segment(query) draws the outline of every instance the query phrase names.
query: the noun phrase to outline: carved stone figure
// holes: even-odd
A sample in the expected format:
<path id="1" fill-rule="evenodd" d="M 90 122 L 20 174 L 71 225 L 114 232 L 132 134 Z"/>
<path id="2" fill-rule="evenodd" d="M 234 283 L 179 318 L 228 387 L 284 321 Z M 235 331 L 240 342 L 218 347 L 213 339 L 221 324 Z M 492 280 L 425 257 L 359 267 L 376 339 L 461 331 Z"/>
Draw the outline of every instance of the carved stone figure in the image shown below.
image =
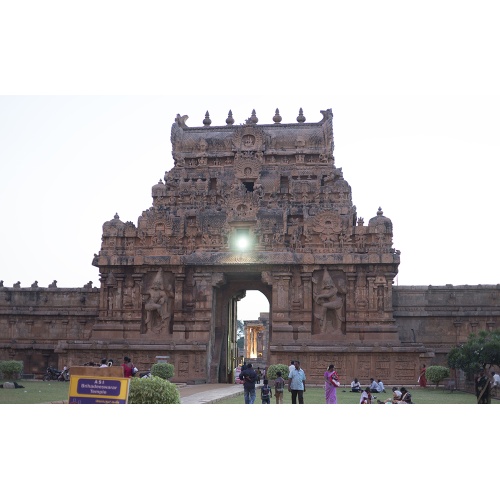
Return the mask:
<path id="1" fill-rule="evenodd" d="M 150 289 L 145 293 L 146 297 L 144 306 L 146 313 L 145 324 L 147 333 L 153 332 L 158 333 L 161 331 L 169 332 L 172 313 L 171 303 L 174 295 L 169 284 L 165 290 L 163 283 L 163 278 L 161 270 L 159 270 Z"/>
<path id="2" fill-rule="evenodd" d="M 343 279 L 339 279 L 336 285 L 325 268 L 319 293 L 314 293 L 314 300 L 319 311 L 315 313 L 315 317 L 320 320 L 320 334 L 329 333 L 336 334 L 343 333 L 342 326 L 345 320 L 344 303 L 346 291 Z M 317 282 L 313 278 L 313 282 Z"/>

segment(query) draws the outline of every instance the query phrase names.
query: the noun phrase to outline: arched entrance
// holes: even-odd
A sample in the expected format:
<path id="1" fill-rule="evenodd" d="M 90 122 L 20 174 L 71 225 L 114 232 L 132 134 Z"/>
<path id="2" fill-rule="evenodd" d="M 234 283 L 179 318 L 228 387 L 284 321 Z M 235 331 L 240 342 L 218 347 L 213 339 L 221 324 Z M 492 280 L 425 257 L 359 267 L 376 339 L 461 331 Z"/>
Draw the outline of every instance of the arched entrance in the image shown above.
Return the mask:
<path id="1" fill-rule="evenodd" d="M 247 290 L 257 290 L 263 293 L 268 300 L 272 311 L 272 291 L 270 286 L 263 283 L 259 273 L 249 273 L 244 271 L 240 274 L 235 272 L 225 274 L 225 284 L 215 290 L 214 295 L 215 309 L 213 329 L 211 337 L 209 364 L 210 382 L 234 383 L 234 370 L 236 366 L 238 357 L 237 344 L 237 313 L 238 303 L 245 295 Z M 268 335 L 271 337 L 271 330 Z"/>

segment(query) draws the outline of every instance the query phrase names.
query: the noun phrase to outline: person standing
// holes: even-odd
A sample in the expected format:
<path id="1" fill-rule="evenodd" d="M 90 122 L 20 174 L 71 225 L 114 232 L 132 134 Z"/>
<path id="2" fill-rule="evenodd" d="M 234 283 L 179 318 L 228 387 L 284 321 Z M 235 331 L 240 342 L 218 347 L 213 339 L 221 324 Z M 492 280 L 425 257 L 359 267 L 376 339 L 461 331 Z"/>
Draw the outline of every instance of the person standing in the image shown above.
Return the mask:
<path id="1" fill-rule="evenodd" d="M 124 377 L 126 378 L 130 378 L 133 376 L 134 372 L 134 368 L 135 368 L 131 360 L 128 356 L 124 356 L 124 362 L 122 365 L 124 373 Z"/>
<path id="2" fill-rule="evenodd" d="M 491 404 L 491 386 L 490 381 L 486 374 L 484 369 L 481 369 L 478 375 L 475 380 L 475 391 L 477 399 L 477 404 Z"/>
<path id="3" fill-rule="evenodd" d="M 261 392 L 261 396 L 262 404 L 270 404 L 270 402 L 272 395 L 272 391 L 271 387 L 270 387 L 267 379 L 264 379 L 263 384 L 264 385 L 260 388 Z"/>
<path id="4" fill-rule="evenodd" d="M 288 368 L 289 373 L 288 377 L 290 380 L 291 376 L 291 372 L 295 369 L 295 361 L 293 360 L 291 360 L 291 363 Z"/>
<path id="5" fill-rule="evenodd" d="M 276 376 L 277 374 L 277 377 L 274 384 L 275 392 L 276 404 L 283 404 L 283 396 L 285 381 L 282 376 L 282 372 L 281 371 L 277 371 Z"/>
<path id="6" fill-rule="evenodd" d="M 288 391 L 291 392 L 292 398 L 292 404 L 296 404 L 298 399 L 299 404 L 303 404 L 304 402 L 303 394 L 306 390 L 305 386 L 305 382 L 306 378 L 305 373 L 300 366 L 300 362 L 295 360 L 294 365 L 294 369 L 290 371 L 291 376 L 288 381 Z"/>
<path id="7" fill-rule="evenodd" d="M 260 385 L 262 374 L 260 367 L 258 367 L 256 372 L 257 374 L 257 384 L 259 384 Z"/>
<path id="8" fill-rule="evenodd" d="M 248 363 L 245 369 L 240 373 L 239 377 L 244 383 L 244 396 L 245 404 L 254 404 L 256 396 L 255 385 L 257 377 L 255 370 L 253 370 L 252 364 Z"/>
<path id="9" fill-rule="evenodd" d="M 419 386 L 423 388 L 426 388 L 427 384 L 426 373 L 426 366 L 424 363 L 422 366 L 418 380 Z"/>
<path id="10" fill-rule="evenodd" d="M 326 370 L 324 374 L 325 384 L 325 396 L 326 404 L 337 404 L 336 388 L 340 386 L 339 378 L 335 369 L 334 364 L 330 364 L 327 371 Z"/>

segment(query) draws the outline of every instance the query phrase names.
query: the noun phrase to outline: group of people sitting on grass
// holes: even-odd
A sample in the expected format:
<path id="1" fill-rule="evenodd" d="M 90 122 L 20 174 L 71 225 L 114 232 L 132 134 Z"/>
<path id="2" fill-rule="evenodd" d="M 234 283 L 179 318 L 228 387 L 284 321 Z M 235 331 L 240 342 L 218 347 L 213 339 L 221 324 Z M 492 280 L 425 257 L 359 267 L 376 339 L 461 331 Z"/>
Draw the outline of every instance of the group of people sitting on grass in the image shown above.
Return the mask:
<path id="1" fill-rule="evenodd" d="M 369 386 L 362 391 L 360 399 L 360 404 L 372 404 L 375 399 L 377 403 L 382 404 L 412 404 L 412 398 L 411 393 L 407 391 L 406 387 L 401 387 L 399 390 L 396 386 L 392 388 L 392 396 L 384 400 L 378 399 L 372 393 Z"/>
<path id="2" fill-rule="evenodd" d="M 380 378 L 376 382 L 373 377 L 370 380 L 370 384 L 369 388 L 371 393 L 386 393 L 384 384 Z M 363 392 L 361 385 L 356 377 L 351 383 L 351 392 L 359 392 L 359 393 Z"/>

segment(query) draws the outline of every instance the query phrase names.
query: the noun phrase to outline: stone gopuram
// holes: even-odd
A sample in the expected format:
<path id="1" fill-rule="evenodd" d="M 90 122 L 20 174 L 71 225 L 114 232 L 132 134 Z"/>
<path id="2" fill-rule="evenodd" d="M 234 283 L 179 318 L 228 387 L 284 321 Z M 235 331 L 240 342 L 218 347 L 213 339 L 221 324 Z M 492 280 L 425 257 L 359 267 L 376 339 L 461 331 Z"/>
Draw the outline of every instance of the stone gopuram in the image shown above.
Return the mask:
<path id="1" fill-rule="evenodd" d="M 400 261 L 400 252 L 393 247 L 393 223 L 377 206 L 368 222 L 358 215 L 343 170 L 335 165 L 331 109 L 326 109 L 320 122 L 307 123 L 301 109 L 296 123 L 282 124 L 278 109 L 270 124 L 260 124 L 254 111 L 244 124 L 235 126 L 231 111 L 224 126 L 212 126 L 208 112 L 202 126 L 189 128 L 186 116 L 177 116 L 171 130 L 173 165 L 152 189 L 152 205 L 134 222 L 122 222 L 118 215 L 103 225 L 101 250 L 92 259 L 100 274 L 100 288 L 93 288 L 91 283 L 76 289 L 58 289 L 55 281 L 49 288 L 0 285 L 0 353 L 3 358 L 24 359 L 26 373 L 42 373 L 47 364 L 79 365 L 105 357 L 119 361 L 128 354 L 141 369 L 148 369 L 158 356 L 168 356 L 175 367 L 175 381 L 202 383 L 231 383 L 237 358 L 236 331 L 237 304 L 248 290 L 258 290 L 266 296 L 270 305 L 262 353 L 256 340 L 252 356 L 261 354 L 268 365 L 300 359 L 310 383 L 321 383 L 325 368 L 334 361 L 342 380 L 381 378 L 387 383 L 415 384 L 421 364 L 443 364 L 447 350 L 476 329 L 498 327 L 500 289 L 495 285 L 463 290 L 450 287 L 392 287 Z"/>
<path id="2" fill-rule="evenodd" d="M 399 253 L 392 247 L 392 223 L 379 208 L 366 225 L 353 204 L 350 186 L 335 163 L 333 153 L 332 111 L 327 109 L 319 123 L 306 123 L 302 111 L 294 124 L 282 124 L 278 110 L 271 124 L 259 125 L 255 111 L 243 125 L 235 125 L 230 113 L 225 126 L 212 126 L 208 113 L 202 127 L 187 127 L 187 116 L 177 116 L 171 132 L 174 166 L 152 189 L 153 205 L 141 215 L 136 226 L 131 222 L 122 222 L 117 215 L 103 226 L 102 247 L 94 262 L 102 274 L 99 317 L 92 331 L 92 338 L 108 342 L 127 342 L 136 359 L 140 352 L 167 352 L 175 364 L 178 378 L 211 382 L 231 382 L 236 357 L 235 326 L 237 303 L 249 289 L 261 291 L 270 302 L 269 339 L 269 362 L 273 363 L 293 357 L 302 359 L 312 378 L 322 373 L 337 349 L 363 343 L 362 351 L 373 363 L 377 354 L 371 349 L 375 343 L 400 346 L 392 308 L 392 287 L 399 263 Z M 414 352 L 398 354 L 407 363 L 414 357 Z"/>

